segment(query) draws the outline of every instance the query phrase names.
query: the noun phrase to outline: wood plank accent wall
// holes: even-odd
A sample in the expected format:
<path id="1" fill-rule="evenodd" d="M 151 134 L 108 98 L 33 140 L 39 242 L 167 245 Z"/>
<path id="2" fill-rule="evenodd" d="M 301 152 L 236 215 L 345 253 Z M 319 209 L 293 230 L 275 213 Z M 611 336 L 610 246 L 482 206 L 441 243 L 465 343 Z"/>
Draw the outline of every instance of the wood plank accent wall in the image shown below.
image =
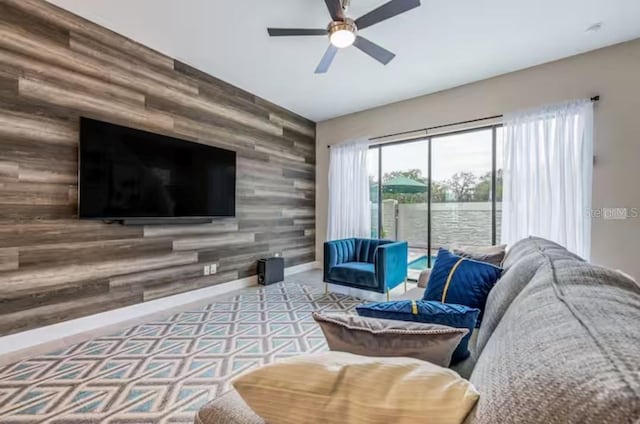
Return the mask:
<path id="1" fill-rule="evenodd" d="M 288 266 L 315 261 L 315 123 L 41 0 L 0 0 L 0 336 L 256 274 L 256 259 L 281 251 Z M 77 164 L 80 115 L 237 151 L 237 217 L 203 225 L 127 227 L 77 219 Z M 203 277 L 203 265 L 218 263 L 218 274 Z"/>

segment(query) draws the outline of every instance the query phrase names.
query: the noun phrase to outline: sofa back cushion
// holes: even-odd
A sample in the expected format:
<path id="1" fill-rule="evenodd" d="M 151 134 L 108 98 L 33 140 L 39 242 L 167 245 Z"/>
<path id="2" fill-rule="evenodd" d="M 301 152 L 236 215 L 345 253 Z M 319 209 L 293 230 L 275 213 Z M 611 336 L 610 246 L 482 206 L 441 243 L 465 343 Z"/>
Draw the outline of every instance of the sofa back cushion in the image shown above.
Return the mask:
<path id="1" fill-rule="evenodd" d="M 476 357 L 481 354 L 484 347 L 512 302 L 520 293 L 533 277 L 539 268 L 544 262 L 544 257 L 540 251 L 535 251 L 525 256 L 506 270 L 504 272 L 489 294 L 486 302 L 484 314 L 484 319 L 481 326 L 478 330 L 478 335 L 475 353 Z"/>
<path id="2" fill-rule="evenodd" d="M 570 258 L 582 261 L 579 257 L 557 243 L 538 237 L 528 237 L 517 242 L 510 247 L 503 261 L 504 270 L 501 277 L 488 295 L 483 318 L 483 323 L 478 332 L 475 356 L 480 355 L 484 347 L 502 318 L 509 306 L 533 277 L 539 268 L 545 261 L 545 255 Z"/>
<path id="3" fill-rule="evenodd" d="M 503 261 L 502 267 L 506 270 L 525 257 L 536 252 L 555 252 L 564 256 L 583 261 L 583 259 L 576 255 L 570 252 L 564 247 L 552 241 L 537 237 L 530 236 L 517 242 L 510 246 Z"/>
<path id="4" fill-rule="evenodd" d="M 481 394 L 478 404 L 467 421 L 474 424 L 497 423 L 636 423 L 640 418 L 640 289 L 633 281 L 617 272 L 589 264 L 554 247 L 540 250 L 543 260 L 533 276 L 507 308 L 478 358 L 470 378 Z M 515 268 L 515 261 L 506 265 Z"/>

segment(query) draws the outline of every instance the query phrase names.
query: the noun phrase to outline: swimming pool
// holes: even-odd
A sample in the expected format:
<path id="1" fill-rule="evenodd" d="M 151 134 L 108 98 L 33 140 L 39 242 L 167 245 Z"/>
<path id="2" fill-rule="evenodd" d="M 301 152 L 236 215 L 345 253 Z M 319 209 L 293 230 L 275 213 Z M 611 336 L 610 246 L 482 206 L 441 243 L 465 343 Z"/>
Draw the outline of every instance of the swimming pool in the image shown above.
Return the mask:
<path id="1" fill-rule="evenodd" d="M 415 259 L 408 264 L 409 269 L 414 270 L 422 270 L 427 269 L 428 262 L 427 258 L 428 259 L 426 255 L 425 255 Z M 435 264 L 436 257 L 435 256 L 431 256 L 431 265 L 433 268 L 434 262 Z"/>

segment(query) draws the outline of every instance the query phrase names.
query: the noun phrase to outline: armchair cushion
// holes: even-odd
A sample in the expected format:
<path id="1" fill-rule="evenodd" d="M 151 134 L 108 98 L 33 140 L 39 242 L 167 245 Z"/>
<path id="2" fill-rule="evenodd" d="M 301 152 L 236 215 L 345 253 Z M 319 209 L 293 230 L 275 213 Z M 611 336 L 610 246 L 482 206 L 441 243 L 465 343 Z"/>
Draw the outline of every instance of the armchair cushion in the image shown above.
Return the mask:
<path id="1" fill-rule="evenodd" d="M 333 266 L 329 272 L 329 279 L 333 281 L 346 283 L 366 287 L 376 287 L 377 283 L 374 264 L 361 262 L 349 262 Z"/>

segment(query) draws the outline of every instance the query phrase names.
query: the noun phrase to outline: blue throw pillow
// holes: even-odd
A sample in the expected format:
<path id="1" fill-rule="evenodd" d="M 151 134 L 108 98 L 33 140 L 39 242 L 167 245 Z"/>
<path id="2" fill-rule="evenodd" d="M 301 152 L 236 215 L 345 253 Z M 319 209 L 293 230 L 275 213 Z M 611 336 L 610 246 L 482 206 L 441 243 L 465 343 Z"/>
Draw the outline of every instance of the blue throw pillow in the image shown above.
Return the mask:
<path id="1" fill-rule="evenodd" d="M 481 311 L 475 326 L 480 326 L 487 298 L 489 293 L 501 275 L 503 269 L 494 265 L 458 256 L 445 249 L 440 248 L 434 267 L 431 272 L 427 287 L 424 293 L 423 300 L 438 301 L 444 303 L 451 303 L 476 308 Z"/>
<path id="2" fill-rule="evenodd" d="M 466 328 L 470 331 L 460 342 L 452 356 L 451 365 L 455 364 L 469 357 L 468 342 L 475 327 L 476 319 L 481 311 L 461 305 L 419 300 L 415 301 L 408 300 L 366 304 L 356 307 L 357 313 L 361 316 L 383 319 L 406 321 L 412 321 L 444 325 L 456 328 Z"/>

